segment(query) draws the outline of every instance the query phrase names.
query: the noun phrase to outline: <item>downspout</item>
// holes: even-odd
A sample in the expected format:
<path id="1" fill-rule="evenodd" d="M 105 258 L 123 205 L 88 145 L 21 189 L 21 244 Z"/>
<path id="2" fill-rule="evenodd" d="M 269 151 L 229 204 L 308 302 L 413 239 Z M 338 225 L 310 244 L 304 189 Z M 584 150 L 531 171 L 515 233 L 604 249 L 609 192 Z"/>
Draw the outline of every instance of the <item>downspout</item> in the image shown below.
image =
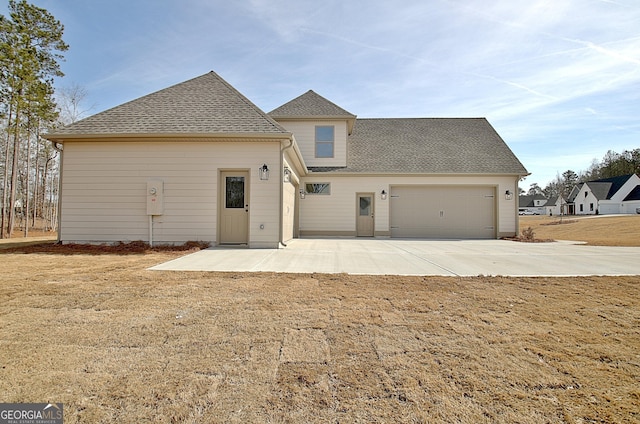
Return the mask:
<path id="1" fill-rule="evenodd" d="M 516 232 L 515 237 L 520 237 L 520 226 L 519 203 L 519 199 L 520 195 L 519 188 L 519 182 L 531 174 L 526 175 L 518 175 L 515 182 L 515 188 L 514 195 L 515 203 L 514 207 L 515 209 L 514 213 L 515 213 L 517 218 L 516 223 Z"/>
<path id="2" fill-rule="evenodd" d="M 59 143 L 55 141 L 52 141 L 52 147 L 60 153 L 59 173 L 58 190 L 58 197 L 57 201 L 58 205 L 57 224 L 57 242 L 60 243 L 61 241 L 61 229 L 62 207 L 62 190 L 63 168 L 63 144 Z"/>
<path id="3" fill-rule="evenodd" d="M 294 142 L 293 135 L 289 140 L 289 145 L 281 148 L 280 155 L 280 173 L 279 171 L 280 179 L 279 183 L 280 185 L 279 195 L 280 199 L 279 206 L 280 211 L 279 216 L 279 242 L 282 246 L 287 247 L 283 240 L 284 236 L 284 227 L 283 229 L 284 221 L 283 215 L 284 185 L 284 152 L 289 149 L 293 146 Z"/>

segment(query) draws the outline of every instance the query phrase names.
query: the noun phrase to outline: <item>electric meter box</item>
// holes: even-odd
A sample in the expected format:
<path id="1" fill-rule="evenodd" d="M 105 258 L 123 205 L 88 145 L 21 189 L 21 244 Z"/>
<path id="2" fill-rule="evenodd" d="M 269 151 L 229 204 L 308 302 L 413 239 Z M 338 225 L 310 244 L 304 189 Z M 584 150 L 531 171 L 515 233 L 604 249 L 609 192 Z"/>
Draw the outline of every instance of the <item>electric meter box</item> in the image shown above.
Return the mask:
<path id="1" fill-rule="evenodd" d="M 146 199 L 147 209 L 147 215 L 162 215 L 164 207 L 163 194 L 164 192 L 163 181 L 159 180 L 148 180 L 147 183 Z"/>

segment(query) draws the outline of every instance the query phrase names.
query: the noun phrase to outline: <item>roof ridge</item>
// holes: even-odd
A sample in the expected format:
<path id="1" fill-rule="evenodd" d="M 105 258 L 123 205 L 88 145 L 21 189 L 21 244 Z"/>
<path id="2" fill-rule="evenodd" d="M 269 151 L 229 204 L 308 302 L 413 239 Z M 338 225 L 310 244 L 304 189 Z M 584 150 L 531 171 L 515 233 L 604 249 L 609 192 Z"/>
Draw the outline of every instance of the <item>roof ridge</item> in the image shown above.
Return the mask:
<path id="1" fill-rule="evenodd" d="M 358 117 L 356 118 L 358 121 L 363 120 L 487 120 L 487 117 L 380 117 L 376 118 Z"/>
<path id="2" fill-rule="evenodd" d="M 276 117 L 285 117 L 289 118 L 304 117 L 347 117 L 353 120 L 356 116 L 336 104 L 310 89 L 306 92 L 267 113 Z"/>
<path id="3" fill-rule="evenodd" d="M 114 136 L 118 134 L 142 135 L 187 134 L 225 135 L 229 134 L 284 135 L 292 134 L 214 71 L 210 71 L 204 74 L 136 98 L 51 132 L 46 136 L 57 137 L 71 135 L 75 137 L 92 135 Z"/>
<path id="4" fill-rule="evenodd" d="M 219 80 L 238 95 L 240 99 L 253 108 L 272 125 L 277 129 L 283 131 L 288 132 L 285 128 L 272 118 L 260 108 L 252 102 L 238 90 L 234 87 L 218 74 L 212 70 L 206 74 L 212 74 L 216 76 Z"/>

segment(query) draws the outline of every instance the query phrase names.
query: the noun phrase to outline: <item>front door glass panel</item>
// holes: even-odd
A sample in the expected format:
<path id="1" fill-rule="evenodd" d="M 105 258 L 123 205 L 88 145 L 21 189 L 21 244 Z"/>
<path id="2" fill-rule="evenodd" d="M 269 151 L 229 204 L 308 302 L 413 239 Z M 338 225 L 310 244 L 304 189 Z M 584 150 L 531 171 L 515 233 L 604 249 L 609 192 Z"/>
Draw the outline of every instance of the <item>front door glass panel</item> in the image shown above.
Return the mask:
<path id="1" fill-rule="evenodd" d="M 245 207 L 244 194 L 244 183 L 245 185 L 244 177 L 238 176 L 227 176 L 226 179 L 226 197 L 225 208 L 232 209 L 243 208 Z"/>
<path id="2" fill-rule="evenodd" d="M 364 197 L 364 196 L 359 198 L 359 215 L 362 216 L 369 216 L 371 213 L 371 198 L 369 197 Z"/>

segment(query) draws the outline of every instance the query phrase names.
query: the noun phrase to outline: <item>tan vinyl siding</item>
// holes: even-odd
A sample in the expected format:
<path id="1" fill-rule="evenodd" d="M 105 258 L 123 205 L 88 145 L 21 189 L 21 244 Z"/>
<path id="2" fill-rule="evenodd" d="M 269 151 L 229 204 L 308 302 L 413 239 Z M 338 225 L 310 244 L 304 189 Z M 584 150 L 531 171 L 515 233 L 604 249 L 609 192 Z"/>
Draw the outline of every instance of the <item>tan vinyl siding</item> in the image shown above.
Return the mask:
<path id="1" fill-rule="evenodd" d="M 296 195 L 296 187 L 291 183 L 284 183 L 283 188 L 283 241 L 286 242 L 294 238 L 295 207 Z"/>
<path id="2" fill-rule="evenodd" d="M 307 166 L 346 166 L 346 153 L 347 125 L 346 121 L 333 120 L 291 121 L 279 120 L 280 124 L 295 135 L 299 148 Z M 316 126 L 335 126 L 334 137 L 334 158 L 315 158 L 315 130 Z"/>
<path id="3" fill-rule="evenodd" d="M 67 242 L 107 242 L 140 240 L 149 241 L 148 216 L 146 212 L 146 182 L 151 179 L 164 181 L 164 214 L 154 217 L 154 243 L 180 243 L 191 240 L 216 241 L 218 183 L 219 169 L 250 170 L 249 186 L 250 214 L 249 222 L 250 245 L 277 244 L 279 236 L 279 180 L 278 171 L 280 142 L 241 143 L 176 141 L 172 142 L 66 142 L 64 148 L 64 164 L 62 202 L 61 240 Z M 259 181 L 257 168 L 266 162 L 273 171 L 269 181 Z M 261 222 L 265 227 L 264 231 L 258 228 Z"/>
<path id="4" fill-rule="evenodd" d="M 517 177 L 512 176 L 338 176 L 325 174 L 309 176 L 303 179 L 302 183 L 327 182 L 331 183 L 331 194 L 327 196 L 315 195 L 307 195 L 305 199 L 300 200 L 300 230 L 303 235 L 338 233 L 346 235 L 355 235 L 356 226 L 355 205 L 357 192 L 374 192 L 376 196 L 374 214 L 376 235 L 389 235 L 390 199 L 382 200 L 380 196 L 382 189 L 390 193 L 390 185 L 472 185 L 495 186 L 497 205 L 496 211 L 497 237 L 515 235 L 517 224 L 517 196 L 513 196 L 512 200 L 505 200 L 504 194 L 507 189 L 514 192 Z"/>

